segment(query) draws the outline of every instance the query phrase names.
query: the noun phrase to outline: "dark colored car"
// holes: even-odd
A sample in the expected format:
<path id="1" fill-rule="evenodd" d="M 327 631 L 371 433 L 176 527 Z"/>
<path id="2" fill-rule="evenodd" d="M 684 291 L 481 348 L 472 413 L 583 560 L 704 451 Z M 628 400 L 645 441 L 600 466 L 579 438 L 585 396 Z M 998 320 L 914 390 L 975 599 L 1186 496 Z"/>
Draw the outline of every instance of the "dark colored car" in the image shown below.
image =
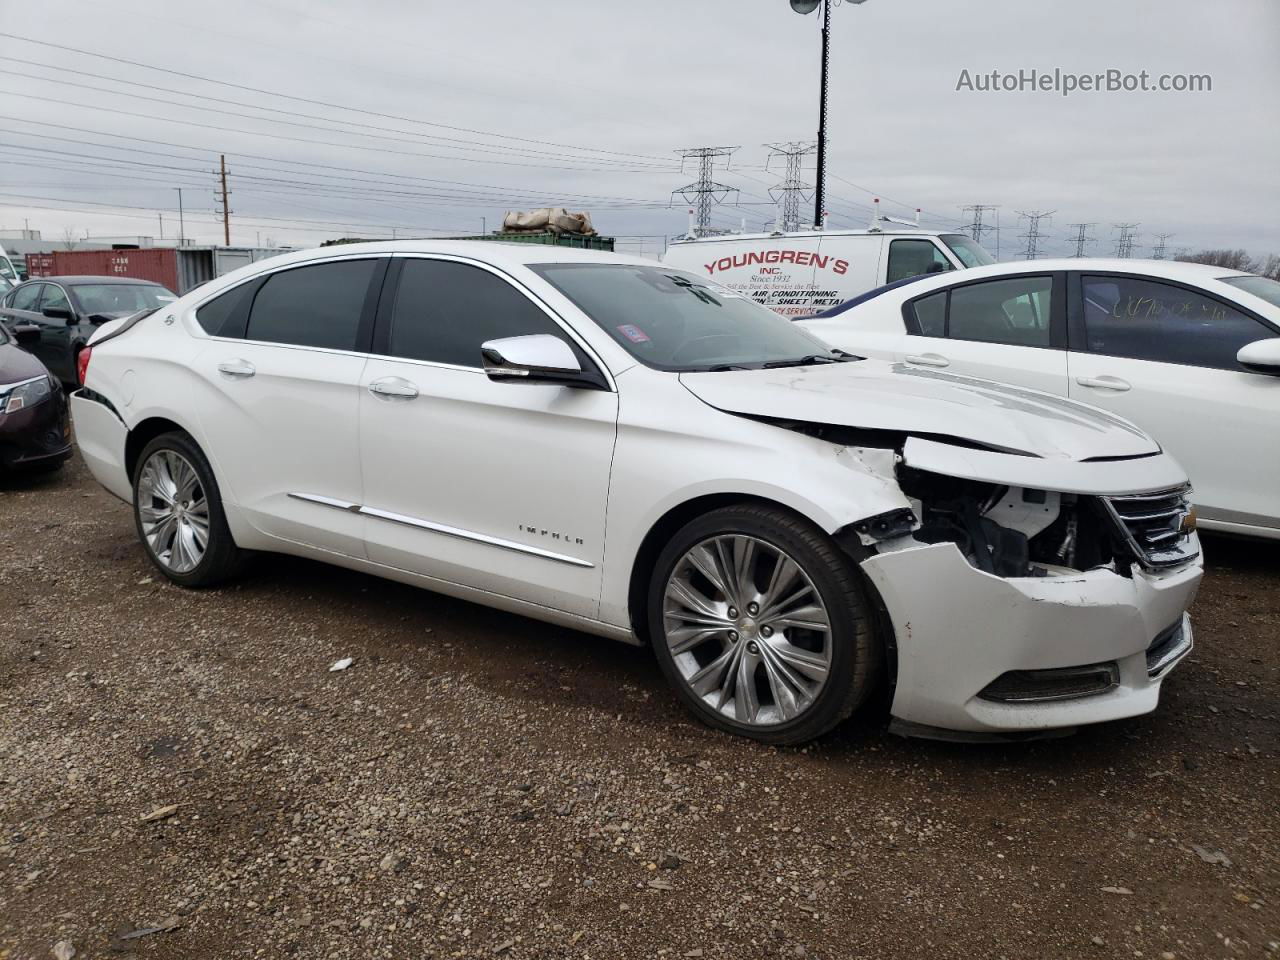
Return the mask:
<path id="1" fill-rule="evenodd" d="M 42 360 L 52 374 L 64 384 L 79 387 L 76 357 L 99 324 L 145 310 L 154 309 L 176 299 L 176 295 L 160 284 L 132 278 L 104 276 L 66 276 L 33 279 L 19 285 L 0 298 L 0 321 L 10 326 L 27 325 L 38 328 L 39 337 L 27 348 Z"/>
<path id="2" fill-rule="evenodd" d="M 52 470 L 62 465 L 71 453 L 70 426 L 66 396 L 61 385 L 38 359 L 19 346 L 36 340 L 38 332 L 29 326 L 19 326 L 15 332 L 0 321 L 0 473 L 19 469 Z"/>

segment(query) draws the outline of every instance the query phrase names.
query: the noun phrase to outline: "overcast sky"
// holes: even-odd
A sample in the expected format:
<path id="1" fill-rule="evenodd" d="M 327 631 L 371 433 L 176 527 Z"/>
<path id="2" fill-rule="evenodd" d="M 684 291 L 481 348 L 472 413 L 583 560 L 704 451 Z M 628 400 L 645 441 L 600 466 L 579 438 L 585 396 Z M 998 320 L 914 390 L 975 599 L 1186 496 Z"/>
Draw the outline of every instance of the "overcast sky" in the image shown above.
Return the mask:
<path id="1" fill-rule="evenodd" d="M 29 226 L 49 236 L 154 235 L 176 236 L 178 187 L 182 186 L 188 239 L 221 241 L 212 194 L 218 153 L 229 158 L 233 244 L 314 244 L 332 236 L 399 236 L 494 229 L 506 209 L 556 205 L 591 211 L 598 229 L 652 255 L 685 226 L 687 205 L 671 192 L 695 178 L 672 151 L 702 145 L 741 146 L 715 179 L 741 191 L 716 210 L 716 225 L 759 227 L 773 220 L 768 188 L 782 173 L 776 161 L 767 171 L 765 142 L 813 139 L 817 126 L 818 16 L 798 17 L 784 0 L 483 0 L 366 0 L 360 4 L 265 0 L 194 5 L 135 0 L 0 0 L 0 30 L 75 50 L 0 37 L 0 230 Z M 1024 246 L 1017 211 L 1053 211 L 1042 252 L 1066 254 L 1069 224 L 1093 222 L 1091 253 L 1110 255 L 1117 221 L 1138 223 L 1135 253 L 1148 256 L 1157 234 L 1168 233 L 1169 250 L 1225 246 L 1280 253 L 1280 4 L 1273 0 L 984 0 L 870 0 L 858 6 L 846 0 L 833 10 L 829 184 L 832 226 L 865 226 L 872 196 L 891 214 L 907 215 L 919 205 L 931 226 L 954 227 L 969 203 L 998 204 L 1003 258 Z M 962 72 L 1054 71 L 1211 75 L 1208 92 L 958 92 Z"/>

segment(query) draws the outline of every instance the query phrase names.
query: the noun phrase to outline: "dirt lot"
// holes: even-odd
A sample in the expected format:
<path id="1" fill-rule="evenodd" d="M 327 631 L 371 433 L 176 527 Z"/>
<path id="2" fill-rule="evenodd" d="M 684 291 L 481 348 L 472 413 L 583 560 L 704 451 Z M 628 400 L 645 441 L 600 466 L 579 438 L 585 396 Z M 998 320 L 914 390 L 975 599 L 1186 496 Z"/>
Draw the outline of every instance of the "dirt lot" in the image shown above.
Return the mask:
<path id="1" fill-rule="evenodd" d="M 310 562 L 269 557 L 239 587 L 195 593 L 168 586 L 143 558 L 127 507 L 100 490 L 77 460 L 55 478 L 0 482 L 0 959 L 45 958 L 64 939 L 83 957 L 563 957 L 626 958 L 1213 957 L 1280 956 L 1280 704 L 1280 546 L 1208 540 L 1210 570 L 1195 611 L 1198 649 L 1172 676 L 1157 714 L 1038 744 L 976 748 L 897 739 L 873 710 L 806 750 L 772 749 L 709 732 L 679 710 L 647 653 Z M 332 674 L 329 664 L 350 655 L 353 667 Z"/>

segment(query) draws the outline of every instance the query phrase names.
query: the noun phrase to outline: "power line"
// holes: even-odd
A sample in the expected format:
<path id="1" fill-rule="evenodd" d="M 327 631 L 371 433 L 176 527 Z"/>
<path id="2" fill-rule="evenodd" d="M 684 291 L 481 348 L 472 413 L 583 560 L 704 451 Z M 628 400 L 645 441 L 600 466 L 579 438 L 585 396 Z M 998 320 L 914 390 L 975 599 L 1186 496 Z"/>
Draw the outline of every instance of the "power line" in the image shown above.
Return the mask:
<path id="1" fill-rule="evenodd" d="M 371 139 L 402 143 L 421 144 L 449 149 L 501 155 L 544 157 L 563 156 L 547 151 L 482 143 L 463 139 L 415 133 L 398 129 L 314 115 L 238 101 L 210 97 L 178 91 L 166 91 L 191 98 L 229 104 L 291 117 L 323 121 L 325 126 L 260 116 L 129 92 L 106 89 L 100 86 L 0 69 L 0 73 L 89 90 L 103 94 L 129 97 L 133 99 L 258 121 L 267 121 L 293 127 L 360 136 Z M 605 160 L 600 158 L 580 158 L 611 165 L 637 166 L 634 161 Z M 133 82 L 94 74 L 85 74 L 127 85 Z M 413 139 L 385 136 L 364 131 L 404 134 Z M 657 169 L 670 169 L 670 165 L 644 164 Z M 144 84 L 136 84 L 149 89 L 165 89 Z M 359 128 L 351 131 L 343 127 Z"/>
<path id="2" fill-rule="evenodd" d="M 1055 211 L 1038 211 L 1030 212 L 1018 211 L 1018 217 L 1027 219 L 1028 227 L 1026 232 L 1018 237 L 1026 241 L 1026 245 L 1021 255 L 1024 260 L 1033 260 L 1039 256 L 1039 244 L 1043 238 L 1040 232 L 1041 221 L 1049 220 Z"/>
<path id="3" fill-rule="evenodd" d="M 695 206 L 695 216 L 696 232 L 698 236 L 710 235 L 712 231 L 710 225 L 712 205 L 721 203 L 731 193 L 736 193 L 738 189 L 713 181 L 713 160 L 723 157 L 727 165 L 729 157 L 740 147 L 707 147 L 685 148 L 675 151 L 681 158 L 682 171 L 687 160 L 694 159 L 698 160 L 698 179 L 672 192 L 673 197 L 679 194 L 686 202 Z"/>
<path id="4" fill-rule="evenodd" d="M 421 158 L 484 163 L 525 168 L 532 167 L 578 172 L 666 172 L 667 168 L 648 165 L 641 169 L 620 167 L 614 168 L 560 166 L 512 160 L 505 160 L 426 153 L 393 149 L 389 147 L 317 140 L 264 131 L 258 131 L 137 112 L 102 106 L 92 106 L 94 112 L 104 112 L 148 120 L 176 123 L 206 129 L 307 144 L 394 154 Z M 41 95 L 0 89 L 0 94 L 74 107 L 85 107 L 82 103 Z M 263 120 L 267 118 L 247 117 L 254 120 Z"/>
<path id="5" fill-rule="evenodd" d="M 800 178 L 803 157 L 815 151 L 818 145 L 814 142 L 765 143 L 770 152 L 769 162 L 781 156 L 785 162 L 784 180 L 769 189 L 770 198 L 777 203 L 781 196 L 781 230 L 789 232 L 800 230 L 800 202 L 812 196 L 813 186 L 802 182 Z"/>
<path id="6" fill-rule="evenodd" d="M 497 139 L 516 141 L 585 152 L 661 161 L 666 158 L 588 147 L 569 147 L 562 143 L 493 132 L 367 110 L 326 101 L 292 95 L 156 66 L 142 62 L 95 52 L 11 33 L 0 31 L 0 36 L 54 49 L 71 52 L 113 62 L 263 95 L 371 116 Z"/>
<path id="7" fill-rule="evenodd" d="M 1118 258 L 1126 259 L 1131 258 L 1136 236 L 1135 229 L 1140 223 L 1114 223 L 1113 228 L 1119 231 L 1114 255 Z"/>
<path id="8" fill-rule="evenodd" d="M 1076 231 L 1074 235 L 1067 237 L 1068 241 L 1075 244 L 1074 258 L 1081 258 L 1085 256 L 1085 245 L 1095 242 L 1096 238 L 1088 234 L 1089 229 L 1097 225 L 1094 223 L 1069 224 L 1069 228 Z"/>

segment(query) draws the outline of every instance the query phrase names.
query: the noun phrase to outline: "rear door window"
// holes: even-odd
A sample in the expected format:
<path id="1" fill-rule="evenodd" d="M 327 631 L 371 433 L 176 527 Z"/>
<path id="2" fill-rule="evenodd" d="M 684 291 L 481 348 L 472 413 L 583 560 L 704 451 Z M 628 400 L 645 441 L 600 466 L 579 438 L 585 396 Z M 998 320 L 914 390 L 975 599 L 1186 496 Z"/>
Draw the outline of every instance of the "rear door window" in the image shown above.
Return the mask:
<path id="1" fill-rule="evenodd" d="M 246 338 L 252 340 L 338 350 L 354 350 L 365 299 L 378 262 L 375 258 L 325 263 L 285 270 L 269 276 L 257 293 L 249 313 Z"/>
<path id="2" fill-rule="evenodd" d="M 946 290 L 915 300 L 910 306 L 908 333 L 926 337 L 944 337 L 946 325 L 946 308 L 948 292 Z"/>
<path id="3" fill-rule="evenodd" d="M 1024 346 L 1048 347 L 1051 343 L 1052 276 L 1020 276 L 964 285 L 951 289 L 948 313 L 947 337 L 955 339 Z"/>
<path id="4" fill-rule="evenodd" d="M 232 337 L 240 337 L 244 335 L 246 315 L 253 294 L 260 284 L 250 280 L 212 299 L 199 307 L 195 315 L 198 324 L 211 336 Z"/>
<path id="5" fill-rule="evenodd" d="M 886 283 L 890 283 L 916 275 L 943 272 L 953 269 L 952 265 L 942 252 L 932 241 L 924 239 L 896 239 L 891 241 L 889 249 Z"/>
<path id="6" fill-rule="evenodd" d="M 1088 275 L 1082 277 L 1083 310 L 1087 352 L 1127 358 L 1230 370 L 1241 370 L 1236 358 L 1237 351 L 1248 343 L 1277 336 L 1275 331 L 1225 302 L 1186 288 L 1137 277 Z"/>

